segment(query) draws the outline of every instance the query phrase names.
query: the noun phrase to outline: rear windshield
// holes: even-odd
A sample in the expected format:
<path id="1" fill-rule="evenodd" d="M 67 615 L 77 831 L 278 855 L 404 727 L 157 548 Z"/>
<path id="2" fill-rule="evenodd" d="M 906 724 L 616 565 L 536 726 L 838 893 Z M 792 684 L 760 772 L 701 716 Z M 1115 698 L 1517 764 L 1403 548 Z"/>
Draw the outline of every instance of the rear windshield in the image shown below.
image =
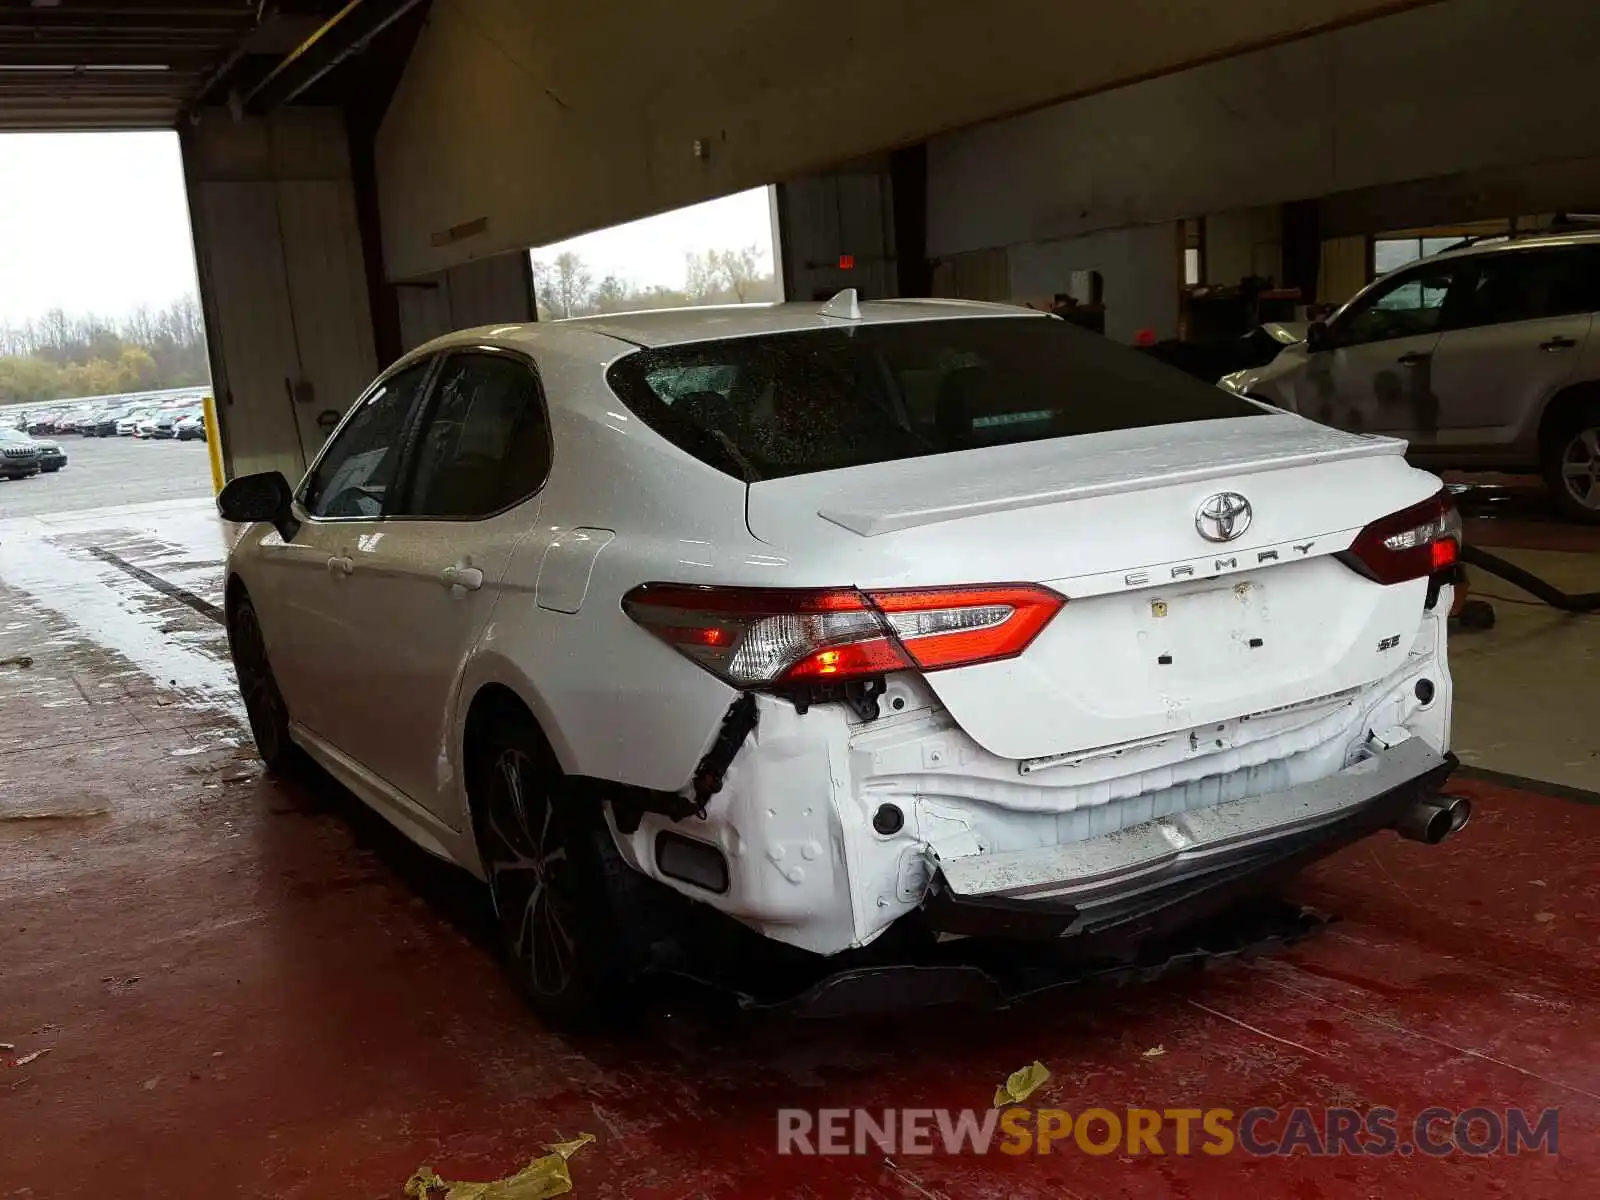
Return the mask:
<path id="1" fill-rule="evenodd" d="M 632 412 L 673 443 L 720 470 L 749 481 L 1011 443 L 1200 420 L 1259 415 L 1263 409 L 1092 332 L 1049 318 L 975 318 L 857 326 L 740 338 L 642 350 L 616 361 L 607 375 L 611 388 Z"/>

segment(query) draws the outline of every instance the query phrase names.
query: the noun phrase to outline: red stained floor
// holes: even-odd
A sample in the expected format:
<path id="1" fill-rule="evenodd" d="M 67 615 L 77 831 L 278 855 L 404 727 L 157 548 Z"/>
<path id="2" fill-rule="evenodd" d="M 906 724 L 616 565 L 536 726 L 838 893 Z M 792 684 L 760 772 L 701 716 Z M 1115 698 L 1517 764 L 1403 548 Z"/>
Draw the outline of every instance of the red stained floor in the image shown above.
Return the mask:
<path id="1" fill-rule="evenodd" d="M 1351 1197 L 1600 1196 L 1600 1015 L 1600 807 L 1471 781 L 1474 822 L 1447 846 L 1427 849 L 1384 834 L 1312 870 L 1296 895 L 1340 919 L 1322 935 L 1282 955 L 1144 986 L 1084 991 L 1008 1013 L 930 1012 L 861 1022 L 713 1021 L 691 1011 L 658 1017 L 623 1037 L 572 1039 L 550 1034 L 520 1008 L 485 949 L 483 900 L 474 886 L 407 847 L 323 780 L 301 789 L 261 780 L 248 753 L 222 745 L 230 721 L 156 688 L 52 619 L 31 669 L 0 668 L 0 818 L 64 811 L 58 819 L 0 819 L 0 1040 L 16 1047 L 0 1053 L 0 1197 L 395 1197 L 420 1162 L 451 1178 L 492 1178 L 515 1171 L 545 1143 L 591 1131 L 598 1140 L 571 1160 L 577 1197 L 1239 1197 Z M 1030 1104 L 1060 1108 L 1326 1106 L 1560 1108 L 1560 1156 L 1275 1158 L 1085 1154 L 804 1158 L 776 1154 L 778 1108 L 985 1108 L 1005 1075 L 1037 1058 L 1055 1073 Z"/>

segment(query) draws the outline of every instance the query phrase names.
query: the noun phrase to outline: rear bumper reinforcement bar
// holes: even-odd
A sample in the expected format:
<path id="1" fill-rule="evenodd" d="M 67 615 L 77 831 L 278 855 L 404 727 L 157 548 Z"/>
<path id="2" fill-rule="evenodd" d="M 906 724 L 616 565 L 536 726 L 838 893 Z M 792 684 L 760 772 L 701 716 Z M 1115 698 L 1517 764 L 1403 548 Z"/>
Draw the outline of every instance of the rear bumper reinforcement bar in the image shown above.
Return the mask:
<path id="1" fill-rule="evenodd" d="M 925 918 L 938 931 L 981 936 L 1061 938 L 1126 945 L 1191 923 L 1249 894 L 1268 889 L 1318 859 L 1397 822 L 1415 803 L 1433 798 L 1457 763 L 1415 736 L 1324 779 L 1290 789 L 1163 817 L 1102 837 L 1034 850 L 973 856 L 941 862 L 933 891 L 925 905 Z"/>

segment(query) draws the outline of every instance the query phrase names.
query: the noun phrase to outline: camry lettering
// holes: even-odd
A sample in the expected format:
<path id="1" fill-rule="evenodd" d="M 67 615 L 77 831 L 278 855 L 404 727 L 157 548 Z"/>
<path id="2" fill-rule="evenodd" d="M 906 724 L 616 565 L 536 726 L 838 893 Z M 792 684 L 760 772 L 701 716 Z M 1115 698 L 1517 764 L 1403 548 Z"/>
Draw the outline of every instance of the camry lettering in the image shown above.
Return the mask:
<path id="1" fill-rule="evenodd" d="M 1148 586 L 1163 569 L 1155 569 L 1127 573 L 1122 576 L 1124 586 L 1131 588 Z M 1164 568 L 1168 580 L 1196 578 L 1201 567 L 1193 563 L 1183 563 Z M 1216 558 L 1205 568 L 1210 575 L 1240 568 L 1241 555 L 1234 555 L 1226 558 Z M 1253 565 L 1282 562 L 1286 548 L 1282 546 L 1255 551 Z M 1311 542 L 1292 545 L 1292 549 L 1301 556 L 1307 556 L 1317 543 Z"/>

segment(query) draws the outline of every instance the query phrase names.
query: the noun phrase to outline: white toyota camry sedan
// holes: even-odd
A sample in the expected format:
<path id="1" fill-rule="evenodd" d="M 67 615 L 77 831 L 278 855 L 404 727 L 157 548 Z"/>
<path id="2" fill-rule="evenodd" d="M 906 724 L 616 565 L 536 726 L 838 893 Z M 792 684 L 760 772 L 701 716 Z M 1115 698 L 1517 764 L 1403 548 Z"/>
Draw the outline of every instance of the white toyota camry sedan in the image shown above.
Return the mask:
<path id="1" fill-rule="evenodd" d="M 849 292 L 829 303 L 652 312 L 460 331 L 412 351 L 358 398 L 298 487 L 275 473 L 235 478 L 218 499 L 223 517 L 248 523 L 230 557 L 225 601 L 233 655 L 256 743 L 273 770 L 301 749 L 422 846 L 488 880 L 515 979 L 546 1016 L 574 1021 L 607 1008 L 652 961 L 666 916 L 707 904 L 768 938 L 825 957 L 868 945 L 898 923 L 945 934 L 1136 942 L 1272 886 L 1306 863 L 1381 829 L 1436 843 L 1466 822 L 1467 804 L 1438 790 L 1452 768 L 1446 627 L 1461 526 L 1437 478 L 1406 465 L 1401 441 L 1339 432 L 1212 387 L 1056 318 L 1003 306 L 938 300 L 860 302 Z"/>

